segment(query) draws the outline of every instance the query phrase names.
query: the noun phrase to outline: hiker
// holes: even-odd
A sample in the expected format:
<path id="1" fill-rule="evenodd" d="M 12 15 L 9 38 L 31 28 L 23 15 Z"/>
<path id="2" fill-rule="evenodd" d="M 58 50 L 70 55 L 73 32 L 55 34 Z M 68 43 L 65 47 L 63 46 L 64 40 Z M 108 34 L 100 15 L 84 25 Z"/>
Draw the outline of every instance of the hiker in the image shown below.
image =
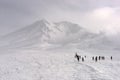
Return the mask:
<path id="1" fill-rule="evenodd" d="M 110 57 L 111 59 L 112 61 L 112 56 Z"/>
<path id="2" fill-rule="evenodd" d="M 82 56 L 82 62 L 84 62 L 84 58 Z"/>
<path id="3" fill-rule="evenodd" d="M 76 52 L 75 59 L 76 57 L 79 63 L 79 56 Z"/>
<path id="4" fill-rule="evenodd" d="M 95 58 L 95 62 L 97 62 L 97 55 Z"/>
<path id="5" fill-rule="evenodd" d="M 101 58 L 101 56 L 99 56 L 99 61 Z"/>
<path id="6" fill-rule="evenodd" d="M 105 57 L 104 56 L 100 57 L 103 59 L 101 60 L 105 60 Z"/>
<path id="7" fill-rule="evenodd" d="M 94 56 L 93 55 L 92 60 L 94 60 Z"/>

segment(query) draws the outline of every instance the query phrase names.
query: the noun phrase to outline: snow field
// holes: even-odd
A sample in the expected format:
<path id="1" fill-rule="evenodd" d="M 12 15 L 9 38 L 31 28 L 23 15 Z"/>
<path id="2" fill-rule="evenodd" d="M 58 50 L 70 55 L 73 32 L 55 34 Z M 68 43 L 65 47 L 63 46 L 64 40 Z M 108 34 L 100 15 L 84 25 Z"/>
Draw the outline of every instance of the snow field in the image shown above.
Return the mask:
<path id="1" fill-rule="evenodd" d="M 119 80 L 120 78 L 119 74 L 120 72 L 120 68 L 119 70 L 120 64 L 120 62 L 118 61 L 109 61 L 111 60 L 104 61 L 94 62 L 88 58 L 87 58 L 85 62 L 77 62 L 75 58 L 74 59 L 74 54 L 73 52 L 61 51 L 63 52 L 49 51 L 31 50 L 30 52 L 29 50 L 23 51 L 19 50 L 17 51 L 12 51 L 5 54 L 1 54 L 0 59 L 0 80 Z M 88 53 L 83 53 L 83 55 L 89 54 Z M 88 56 L 88 57 L 92 56 L 90 53 Z"/>

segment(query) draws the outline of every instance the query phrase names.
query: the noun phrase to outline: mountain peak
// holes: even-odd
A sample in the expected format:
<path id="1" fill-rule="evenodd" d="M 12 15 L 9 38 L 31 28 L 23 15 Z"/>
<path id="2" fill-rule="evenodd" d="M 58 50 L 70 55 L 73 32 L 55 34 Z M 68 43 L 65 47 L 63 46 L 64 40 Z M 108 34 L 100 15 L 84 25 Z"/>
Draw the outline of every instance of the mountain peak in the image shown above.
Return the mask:
<path id="1" fill-rule="evenodd" d="M 47 23 L 49 23 L 48 20 L 45 19 L 41 19 L 40 22 Z"/>
<path id="2" fill-rule="evenodd" d="M 92 45 L 93 47 L 99 44 L 102 44 L 107 42 L 107 40 L 103 40 L 106 38 L 99 36 L 101 35 L 98 35 L 91 33 L 82 27 L 77 24 L 71 22 L 65 21 L 63 21 L 55 23 L 50 23 L 45 19 L 41 19 L 43 20 L 39 20 L 30 25 L 26 26 L 26 27 L 9 34 L 3 37 L 2 36 L 2 40 L 0 40 L 0 43 L 4 45 L 1 46 L 8 46 L 12 47 L 10 46 L 17 47 L 29 47 L 29 46 L 31 47 L 35 45 L 36 47 L 36 45 L 40 46 L 45 43 L 49 43 L 51 45 L 64 45 L 75 44 L 77 46 L 81 46 L 81 44 L 83 48 L 83 45 L 87 46 Z"/>
<path id="3" fill-rule="evenodd" d="M 45 19 L 41 19 L 43 20 L 39 20 L 33 23 L 34 24 L 42 24 L 40 23 L 45 24 L 49 24 L 49 22 Z"/>

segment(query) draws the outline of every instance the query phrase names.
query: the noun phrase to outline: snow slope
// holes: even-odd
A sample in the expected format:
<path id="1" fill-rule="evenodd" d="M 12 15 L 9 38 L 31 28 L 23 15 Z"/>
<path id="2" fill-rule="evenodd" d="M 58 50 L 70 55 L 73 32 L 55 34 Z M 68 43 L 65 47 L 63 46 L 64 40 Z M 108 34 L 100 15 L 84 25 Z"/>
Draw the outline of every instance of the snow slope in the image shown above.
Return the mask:
<path id="1" fill-rule="evenodd" d="M 0 59 L 0 80 L 119 80 L 120 78 L 119 73 L 120 75 L 120 60 L 117 60 L 115 57 L 112 62 L 109 58 L 105 61 L 103 61 L 95 62 L 91 60 L 91 56 L 95 55 L 94 54 L 79 50 L 79 54 L 83 56 L 87 54 L 87 60 L 86 58 L 85 62 L 77 62 L 75 58 L 74 57 L 74 52 L 78 50 L 70 50 L 50 51 L 32 50 L 10 50 L 8 51 L 2 51 L 0 52 L 4 54 L 1 54 Z M 113 54 L 111 53 L 110 53 L 111 55 Z M 116 56 L 118 56 L 117 54 Z"/>

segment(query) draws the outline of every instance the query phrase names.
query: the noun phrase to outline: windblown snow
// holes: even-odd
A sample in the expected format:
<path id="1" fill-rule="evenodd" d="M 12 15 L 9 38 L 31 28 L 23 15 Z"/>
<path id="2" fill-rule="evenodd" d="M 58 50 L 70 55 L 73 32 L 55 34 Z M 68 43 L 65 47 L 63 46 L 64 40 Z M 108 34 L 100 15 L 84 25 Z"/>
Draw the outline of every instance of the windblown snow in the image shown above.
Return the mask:
<path id="1" fill-rule="evenodd" d="M 89 32 L 88 30 L 74 23 L 69 22 L 65 21 L 55 23 L 51 23 L 45 20 L 41 20 L 27 26 L 26 27 L 11 33 L 0 38 L 0 68 L 0 80 L 120 80 L 120 75 L 119 77 L 120 71 L 120 60 L 119 47 L 117 47 L 102 33 L 97 34 Z M 76 51 L 79 55 L 87 57 L 83 63 L 80 59 L 80 62 L 77 61 L 75 57 L 74 58 Z M 96 62 L 92 60 L 92 56 L 105 56 L 105 60 L 100 61 Z M 113 56 L 113 60 L 110 59 L 110 56 Z"/>

